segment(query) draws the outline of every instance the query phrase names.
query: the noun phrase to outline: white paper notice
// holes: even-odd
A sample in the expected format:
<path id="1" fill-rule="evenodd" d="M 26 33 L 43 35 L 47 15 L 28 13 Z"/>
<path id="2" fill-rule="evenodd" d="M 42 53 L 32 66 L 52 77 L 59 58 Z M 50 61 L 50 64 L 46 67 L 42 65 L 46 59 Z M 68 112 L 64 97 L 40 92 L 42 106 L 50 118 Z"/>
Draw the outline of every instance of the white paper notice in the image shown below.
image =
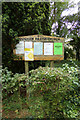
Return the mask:
<path id="1" fill-rule="evenodd" d="M 44 43 L 44 55 L 53 55 L 53 43 Z"/>
<path id="2" fill-rule="evenodd" d="M 24 54 L 24 41 L 20 41 L 16 46 L 16 54 Z"/>
<path id="3" fill-rule="evenodd" d="M 25 42 L 25 48 L 32 48 L 32 42 Z"/>

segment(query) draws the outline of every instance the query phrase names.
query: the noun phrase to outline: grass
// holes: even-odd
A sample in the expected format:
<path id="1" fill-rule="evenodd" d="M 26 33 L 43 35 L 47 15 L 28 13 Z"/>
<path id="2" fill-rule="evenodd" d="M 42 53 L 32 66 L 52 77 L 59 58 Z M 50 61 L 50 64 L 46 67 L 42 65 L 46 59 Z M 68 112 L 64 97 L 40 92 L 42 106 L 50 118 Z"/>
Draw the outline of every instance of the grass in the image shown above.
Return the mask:
<path id="1" fill-rule="evenodd" d="M 23 118 L 28 115 L 29 115 L 28 109 L 28 105 L 26 103 L 26 99 L 25 95 L 22 99 L 22 97 L 17 97 L 19 96 L 18 93 L 16 93 L 12 95 L 9 97 L 10 96 L 5 97 L 7 98 L 3 100 L 2 105 L 2 118 Z"/>

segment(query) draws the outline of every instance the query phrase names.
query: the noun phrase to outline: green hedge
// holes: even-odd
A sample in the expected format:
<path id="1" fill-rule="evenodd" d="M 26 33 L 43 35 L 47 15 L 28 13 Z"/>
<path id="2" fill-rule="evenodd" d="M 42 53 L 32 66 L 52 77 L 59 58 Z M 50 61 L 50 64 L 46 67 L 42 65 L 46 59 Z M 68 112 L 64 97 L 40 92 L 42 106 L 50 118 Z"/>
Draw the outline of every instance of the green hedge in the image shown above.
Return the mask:
<path id="1" fill-rule="evenodd" d="M 4 98 L 8 95 L 12 93 L 15 94 L 18 90 L 19 92 L 19 87 L 23 86 L 24 88 L 25 84 L 27 87 L 27 103 L 29 107 L 28 109 L 29 113 L 31 113 L 32 118 L 77 118 L 77 120 L 80 116 L 79 115 L 79 103 L 80 105 L 79 98 L 79 90 L 80 86 L 78 78 L 78 68 L 77 66 L 73 67 L 69 67 L 69 65 L 68 64 L 64 64 L 63 67 L 56 68 L 42 67 L 37 68 L 39 69 L 32 70 L 29 72 L 29 76 L 26 74 L 17 74 L 19 73 L 14 74 L 11 72 L 6 69 L 8 68 L 3 69 L 2 72 L 2 76 L 3 94 Z M 26 85 L 24 82 L 24 81 L 26 81 Z"/>
<path id="2" fill-rule="evenodd" d="M 79 117 L 79 102 L 78 91 L 78 87 L 80 87 L 78 79 L 78 72 L 77 65 L 75 69 L 75 67 L 69 67 L 68 64 L 64 64 L 63 67 L 64 68 L 55 68 L 43 67 L 39 67 L 38 69 L 30 71 L 29 83 L 29 87 L 28 91 L 30 94 L 29 93 L 29 98 L 30 112 L 31 112 L 33 117 L 36 118 L 36 117 L 41 118 L 74 118 Z"/>

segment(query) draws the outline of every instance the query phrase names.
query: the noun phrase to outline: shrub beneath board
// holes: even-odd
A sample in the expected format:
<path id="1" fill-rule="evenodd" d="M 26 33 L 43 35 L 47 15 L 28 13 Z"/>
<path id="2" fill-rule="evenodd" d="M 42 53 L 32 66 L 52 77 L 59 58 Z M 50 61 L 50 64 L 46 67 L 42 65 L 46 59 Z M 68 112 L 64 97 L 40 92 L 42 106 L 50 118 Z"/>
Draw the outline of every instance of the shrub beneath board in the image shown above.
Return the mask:
<path id="1" fill-rule="evenodd" d="M 78 90 L 79 85 L 78 78 L 78 72 L 77 65 L 75 69 L 75 67 L 69 67 L 68 64 L 64 64 L 63 67 L 64 68 L 59 68 L 39 67 L 38 69 L 30 71 L 29 84 L 28 94 L 29 92 L 28 100 L 30 107 L 30 112 L 31 112 L 33 117 L 44 118 L 61 118 L 65 117 L 72 118 L 78 117 L 78 113 L 79 113 L 78 109 L 79 105 Z"/>

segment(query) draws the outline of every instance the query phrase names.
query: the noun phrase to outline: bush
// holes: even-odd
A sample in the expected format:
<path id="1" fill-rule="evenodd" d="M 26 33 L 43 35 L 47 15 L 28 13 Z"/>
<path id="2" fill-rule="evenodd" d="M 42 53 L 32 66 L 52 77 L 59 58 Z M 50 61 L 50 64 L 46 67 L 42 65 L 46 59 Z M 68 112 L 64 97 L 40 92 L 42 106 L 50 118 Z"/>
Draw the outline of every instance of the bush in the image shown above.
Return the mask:
<path id="1" fill-rule="evenodd" d="M 62 68 L 57 68 L 41 67 L 37 68 L 39 69 L 31 70 L 29 73 L 29 77 L 25 74 L 17 74 L 19 73 L 14 74 L 11 72 L 6 68 L 2 70 L 2 76 L 3 94 L 3 98 L 11 94 L 13 94 L 17 92 L 21 86 L 25 87 L 25 83 L 24 83 L 26 80 L 27 88 L 27 103 L 29 107 L 28 108 L 29 113 L 31 113 L 30 115 L 34 118 L 78 118 L 80 117 L 79 114 L 79 93 L 78 88 L 80 88 L 80 86 L 78 78 L 78 70 L 77 66 L 73 67 L 69 67 L 69 65 L 68 64 L 64 64 Z"/>
<path id="2" fill-rule="evenodd" d="M 2 89 L 3 95 L 2 93 L 4 99 L 7 95 L 15 94 L 14 93 L 20 90 L 19 89 L 19 88 L 24 87 L 25 87 L 25 83 L 27 79 L 27 75 L 23 74 L 17 74 L 19 73 L 13 74 L 10 70 L 9 72 L 7 67 L 3 69 L 2 70 L 2 87 L 3 85 Z"/>
<path id="3" fill-rule="evenodd" d="M 39 67 L 38 69 L 30 71 L 29 83 L 29 87 L 28 91 L 30 94 L 29 93 L 29 98 L 30 112 L 31 112 L 33 117 L 44 118 L 62 118 L 67 117 L 71 118 L 78 117 L 79 110 L 78 112 L 79 105 L 78 90 L 79 85 L 78 78 L 78 69 L 74 67 L 69 67 L 68 64 L 64 64 L 63 67 L 64 68 L 59 68 Z"/>

